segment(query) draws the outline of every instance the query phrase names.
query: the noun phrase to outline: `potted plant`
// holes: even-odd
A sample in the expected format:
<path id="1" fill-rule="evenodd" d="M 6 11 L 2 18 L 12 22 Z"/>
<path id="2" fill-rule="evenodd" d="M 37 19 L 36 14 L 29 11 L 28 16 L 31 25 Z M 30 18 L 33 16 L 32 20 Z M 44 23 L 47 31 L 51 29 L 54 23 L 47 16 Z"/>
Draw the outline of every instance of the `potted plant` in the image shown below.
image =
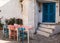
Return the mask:
<path id="1" fill-rule="evenodd" d="M 6 19 L 5 21 L 7 25 L 14 24 L 15 22 L 15 18 L 9 18 L 11 19 Z"/>
<path id="2" fill-rule="evenodd" d="M 23 26 L 23 20 L 18 18 L 17 20 L 16 18 L 16 24 L 20 24 L 18 25 L 22 24 Z"/>
<path id="3" fill-rule="evenodd" d="M 11 17 L 8 21 L 7 18 L 5 22 L 9 25 L 12 24 L 13 25 L 15 23 L 20 25 L 21 23 L 23 26 L 23 20 L 19 18 L 18 19 L 12 18 Z"/>
<path id="4" fill-rule="evenodd" d="M 4 29 L 3 28 L 3 25 L 0 21 L 0 30 Z"/>

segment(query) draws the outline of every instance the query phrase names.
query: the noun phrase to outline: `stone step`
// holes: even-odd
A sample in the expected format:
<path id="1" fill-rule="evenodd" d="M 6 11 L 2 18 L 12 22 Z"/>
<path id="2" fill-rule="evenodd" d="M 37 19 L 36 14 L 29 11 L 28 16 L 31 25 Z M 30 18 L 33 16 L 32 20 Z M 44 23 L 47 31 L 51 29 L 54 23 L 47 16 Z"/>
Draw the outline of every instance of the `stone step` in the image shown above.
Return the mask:
<path id="1" fill-rule="evenodd" d="M 51 36 L 50 35 L 50 33 L 48 33 L 41 31 L 37 30 L 37 34 L 47 37 Z"/>
<path id="2" fill-rule="evenodd" d="M 45 28 L 41 28 L 40 26 L 39 30 L 42 31 L 49 33 L 52 33 L 54 31 L 51 29 Z"/>
<path id="3" fill-rule="evenodd" d="M 51 29 L 54 29 L 55 27 L 55 25 L 49 25 L 41 24 L 40 27 Z"/>

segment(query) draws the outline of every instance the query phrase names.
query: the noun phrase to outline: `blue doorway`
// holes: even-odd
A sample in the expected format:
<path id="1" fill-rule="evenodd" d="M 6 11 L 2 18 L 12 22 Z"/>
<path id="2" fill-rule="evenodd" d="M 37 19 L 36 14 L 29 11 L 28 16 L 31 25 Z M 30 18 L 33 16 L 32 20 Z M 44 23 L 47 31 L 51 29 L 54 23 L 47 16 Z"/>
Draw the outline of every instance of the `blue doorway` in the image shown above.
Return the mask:
<path id="1" fill-rule="evenodd" d="M 56 10 L 56 3 L 50 2 L 52 3 L 43 3 L 43 11 L 42 22 L 44 22 L 55 23 L 55 22 L 56 16 L 55 18 L 56 12 L 55 14 Z"/>

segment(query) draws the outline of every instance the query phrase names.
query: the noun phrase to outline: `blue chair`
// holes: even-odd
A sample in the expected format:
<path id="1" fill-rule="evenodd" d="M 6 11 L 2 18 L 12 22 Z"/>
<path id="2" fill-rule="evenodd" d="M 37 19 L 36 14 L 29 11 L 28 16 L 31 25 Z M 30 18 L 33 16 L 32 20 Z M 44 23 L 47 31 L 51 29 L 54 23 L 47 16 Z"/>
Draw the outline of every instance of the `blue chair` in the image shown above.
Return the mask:
<path id="1" fill-rule="evenodd" d="M 9 35 L 8 27 L 5 23 L 3 26 L 3 37 L 8 37 Z"/>
<path id="2" fill-rule="evenodd" d="M 24 43 L 24 40 L 27 36 L 28 35 L 24 32 L 25 28 L 21 27 L 23 28 L 18 28 L 18 35 L 17 33 L 18 37 L 18 42 L 19 42 L 21 38 L 22 42 L 23 43 Z"/>

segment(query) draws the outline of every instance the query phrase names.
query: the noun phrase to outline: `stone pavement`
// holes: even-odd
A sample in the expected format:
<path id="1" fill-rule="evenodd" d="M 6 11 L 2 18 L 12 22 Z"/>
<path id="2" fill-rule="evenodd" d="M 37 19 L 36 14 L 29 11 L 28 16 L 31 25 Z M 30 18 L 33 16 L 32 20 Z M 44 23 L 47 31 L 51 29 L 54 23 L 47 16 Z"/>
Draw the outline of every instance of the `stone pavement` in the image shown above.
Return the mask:
<path id="1" fill-rule="evenodd" d="M 60 33 L 58 34 L 57 34 L 51 37 L 45 37 L 37 34 L 33 36 L 33 39 L 30 38 L 30 43 L 60 43 Z M 3 38 L 2 35 L 3 37 L 2 32 L 1 30 L 0 33 L 0 43 L 19 43 L 15 40 L 12 40 L 7 38 Z M 28 43 L 26 41 L 23 43 Z"/>

